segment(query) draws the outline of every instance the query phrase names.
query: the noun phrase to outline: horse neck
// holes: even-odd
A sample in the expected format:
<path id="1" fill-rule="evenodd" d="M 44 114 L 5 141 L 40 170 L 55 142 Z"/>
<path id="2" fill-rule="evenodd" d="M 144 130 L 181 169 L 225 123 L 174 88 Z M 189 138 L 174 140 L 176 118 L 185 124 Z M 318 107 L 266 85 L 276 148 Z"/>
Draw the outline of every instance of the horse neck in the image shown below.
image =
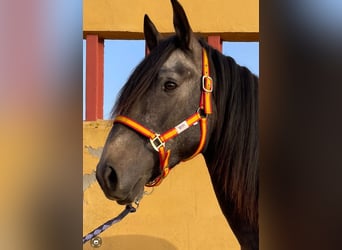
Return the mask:
<path id="1" fill-rule="evenodd" d="M 258 216 L 257 208 L 258 188 L 258 168 L 257 164 L 258 152 L 257 129 L 257 87 L 258 79 L 247 69 L 236 64 L 232 58 L 224 56 L 215 50 L 209 49 L 209 58 L 212 70 L 212 75 L 214 79 L 215 85 L 214 101 L 216 106 L 217 112 L 213 121 L 214 125 L 208 140 L 208 144 L 203 154 L 206 161 L 216 195 L 222 210 L 228 221 L 236 219 L 241 221 L 256 228 Z"/>

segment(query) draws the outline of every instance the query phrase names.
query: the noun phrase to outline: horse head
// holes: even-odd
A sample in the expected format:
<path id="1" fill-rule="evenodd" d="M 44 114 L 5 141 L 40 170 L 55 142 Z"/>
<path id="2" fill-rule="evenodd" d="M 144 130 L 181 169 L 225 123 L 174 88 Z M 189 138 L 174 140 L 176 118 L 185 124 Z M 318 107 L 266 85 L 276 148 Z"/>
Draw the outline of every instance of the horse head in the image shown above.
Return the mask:
<path id="1" fill-rule="evenodd" d="M 210 133 L 210 128 L 213 118 L 207 119 L 206 109 L 213 109 L 211 101 L 203 97 L 212 91 L 212 81 L 209 75 L 203 78 L 203 49 L 198 39 L 194 36 L 183 8 L 176 0 L 172 0 L 175 35 L 164 39 L 146 14 L 144 18 L 144 32 L 146 43 L 150 53 L 136 68 L 124 86 L 113 110 L 114 125 L 109 133 L 96 173 L 97 179 L 106 196 L 110 199 L 115 200 L 120 204 L 130 204 L 142 196 L 145 185 L 154 185 L 162 180 L 170 169 L 171 169 L 181 161 L 199 153 L 207 144 L 206 139 Z M 204 102 L 210 102 L 206 108 Z M 206 62 L 207 68 L 210 63 Z"/>

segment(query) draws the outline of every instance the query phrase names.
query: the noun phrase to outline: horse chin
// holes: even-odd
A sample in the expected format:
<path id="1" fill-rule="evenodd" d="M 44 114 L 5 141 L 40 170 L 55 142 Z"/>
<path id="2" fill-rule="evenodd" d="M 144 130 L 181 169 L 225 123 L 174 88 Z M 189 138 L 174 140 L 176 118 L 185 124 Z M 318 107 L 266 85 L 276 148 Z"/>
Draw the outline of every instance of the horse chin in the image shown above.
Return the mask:
<path id="1" fill-rule="evenodd" d="M 122 199 L 115 199 L 118 204 L 121 205 L 127 205 L 135 202 L 139 202 L 142 199 L 144 191 L 144 187 L 142 179 L 140 179 L 135 185 L 132 189 L 131 191 L 126 198 Z"/>
<path id="2" fill-rule="evenodd" d="M 143 195 L 144 189 L 142 189 L 141 192 L 140 192 L 136 195 L 134 195 L 130 196 L 125 199 L 121 200 L 116 200 L 116 202 L 120 205 L 128 205 L 133 203 L 137 203 L 141 200 Z"/>
<path id="3" fill-rule="evenodd" d="M 120 205 L 126 205 L 131 204 L 134 202 L 132 201 L 128 199 L 129 200 L 117 200 L 117 203 Z"/>

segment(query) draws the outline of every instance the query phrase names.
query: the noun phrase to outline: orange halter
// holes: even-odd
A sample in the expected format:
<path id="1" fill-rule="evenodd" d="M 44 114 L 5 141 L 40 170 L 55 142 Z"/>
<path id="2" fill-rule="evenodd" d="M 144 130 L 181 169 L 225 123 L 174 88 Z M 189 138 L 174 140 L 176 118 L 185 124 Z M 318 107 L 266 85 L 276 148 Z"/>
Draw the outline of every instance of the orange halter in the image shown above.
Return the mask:
<path id="1" fill-rule="evenodd" d="M 185 161 L 194 157 L 202 151 L 206 140 L 207 128 L 207 116 L 212 113 L 212 101 L 213 81 L 209 74 L 209 63 L 207 53 L 203 47 L 202 52 L 202 88 L 200 102 L 198 110 L 185 120 L 174 127 L 161 134 L 156 133 L 130 118 L 120 115 L 114 119 L 114 123 L 120 123 L 132 128 L 132 129 L 150 139 L 150 142 L 152 146 L 159 154 L 161 173 L 162 174 L 152 181 L 146 184 L 146 186 L 151 187 L 159 185 L 168 174 L 170 170 L 168 166 L 168 162 L 171 152 L 170 150 L 165 150 L 165 143 L 194 125 L 198 124 L 200 121 L 201 133 L 201 138 L 197 149 L 190 158 L 186 159 Z"/>

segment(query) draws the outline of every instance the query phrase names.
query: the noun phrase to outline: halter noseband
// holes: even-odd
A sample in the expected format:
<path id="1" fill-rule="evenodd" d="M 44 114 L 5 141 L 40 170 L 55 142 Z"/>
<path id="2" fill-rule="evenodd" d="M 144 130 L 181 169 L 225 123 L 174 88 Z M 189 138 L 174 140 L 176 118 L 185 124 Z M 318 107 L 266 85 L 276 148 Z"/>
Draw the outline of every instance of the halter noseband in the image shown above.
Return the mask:
<path id="1" fill-rule="evenodd" d="M 201 81 L 202 89 L 199 107 L 196 112 L 185 120 L 174 127 L 161 134 L 156 133 L 130 118 L 120 115 L 114 119 L 114 124 L 119 123 L 123 124 L 148 138 L 152 146 L 159 154 L 161 175 L 152 181 L 146 184 L 146 186 L 151 187 L 159 185 L 168 174 L 170 170 L 168 166 L 168 161 L 171 153 L 171 149 L 166 151 L 165 146 L 166 142 L 183 132 L 192 126 L 197 125 L 200 121 L 201 134 L 201 138 L 197 149 L 192 156 L 184 161 L 191 159 L 201 152 L 205 144 L 207 131 L 207 116 L 212 113 L 212 101 L 213 81 L 209 74 L 209 63 L 206 50 L 203 47 L 202 52 L 202 77 Z"/>

